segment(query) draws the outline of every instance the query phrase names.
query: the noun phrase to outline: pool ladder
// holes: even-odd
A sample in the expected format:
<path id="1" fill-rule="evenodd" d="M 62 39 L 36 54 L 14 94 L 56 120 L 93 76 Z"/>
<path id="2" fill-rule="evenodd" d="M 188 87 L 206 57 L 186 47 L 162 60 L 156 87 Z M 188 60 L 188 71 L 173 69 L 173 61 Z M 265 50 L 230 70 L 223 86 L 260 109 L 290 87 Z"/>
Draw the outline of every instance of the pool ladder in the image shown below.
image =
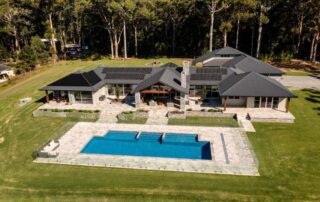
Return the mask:
<path id="1" fill-rule="evenodd" d="M 137 134 L 135 139 L 139 139 L 140 136 L 142 132 L 140 131 L 139 130 L 138 134 Z"/>

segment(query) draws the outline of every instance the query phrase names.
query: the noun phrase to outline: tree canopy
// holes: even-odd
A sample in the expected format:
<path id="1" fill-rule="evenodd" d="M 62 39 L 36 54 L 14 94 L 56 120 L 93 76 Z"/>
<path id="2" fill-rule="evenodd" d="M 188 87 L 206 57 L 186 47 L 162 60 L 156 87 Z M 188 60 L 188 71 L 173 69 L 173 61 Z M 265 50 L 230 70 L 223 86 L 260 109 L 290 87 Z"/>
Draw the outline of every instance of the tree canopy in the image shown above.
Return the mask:
<path id="1" fill-rule="evenodd" d="M 271 54 L 292 53 L 298 58 L 310 60 L 314 62 L 319 58 L 318 45 L 320 38 L 320 0 L 182 0 L 0 0 L 0 41 L 1 59 L 6 61 L 10 57 L 17 62 L 33 49 L 32 44 L 47 38 L 50 56 L 53 62 L 65 58 L 65 48 L 67 44 L 78 44 L 82 46 L 88 46 L 91 53 L 97 53 L 115 58 L 164 56 L 173 57 L 195 57 L 213 49 L 220 48 L 227 45 L 258 57 L 262 54 Z M 20 51 L 26 46 L 22 56 Z M 40 37 L 35 40 L 35 35 Z"/>

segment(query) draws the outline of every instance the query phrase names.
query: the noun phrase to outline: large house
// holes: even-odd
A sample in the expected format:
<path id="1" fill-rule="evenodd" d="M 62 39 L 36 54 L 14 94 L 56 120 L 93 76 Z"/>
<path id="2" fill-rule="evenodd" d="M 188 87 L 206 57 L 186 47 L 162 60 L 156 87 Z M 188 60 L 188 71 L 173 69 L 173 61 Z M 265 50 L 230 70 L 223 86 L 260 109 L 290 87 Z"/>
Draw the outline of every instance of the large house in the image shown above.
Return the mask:
<path id="1" fill-rule="evenodd" d="M 100 66 L 93 70 L 86 72 L 75 72 L 64 77 L 40 89 L 46 92 L 46 96 L 48 103 L 50 98 L 58 101 L 64 101 L 70 104 L 78 103 L 85 104 L 96 104 L 104 102 L 107 99 L 120 99 L 131 100 L 133 104 L 137 107 L 147 104 L 155 103 L 159 105 L 175 106 L 183 110 L 187 109 L 189 105 L 202 105 L 217 106 L 221 105 L 225 109 L 229 107 L 266 108 L 272 108 L 288 112 L 290 99 L 296 96 L 272 77 L 280 77 L 284 73 L 275 67 L 274 67 L 231 47 L 226 47 L 214 51 L 193 60 L 192 65 L 187 61 L 183 62 L 183 66 L 179 67 L 173 63 L 169 63 L 159 67 L 104 67 Z M 51 98 L 49 95 L 49 91 L 53 92 Z"/>

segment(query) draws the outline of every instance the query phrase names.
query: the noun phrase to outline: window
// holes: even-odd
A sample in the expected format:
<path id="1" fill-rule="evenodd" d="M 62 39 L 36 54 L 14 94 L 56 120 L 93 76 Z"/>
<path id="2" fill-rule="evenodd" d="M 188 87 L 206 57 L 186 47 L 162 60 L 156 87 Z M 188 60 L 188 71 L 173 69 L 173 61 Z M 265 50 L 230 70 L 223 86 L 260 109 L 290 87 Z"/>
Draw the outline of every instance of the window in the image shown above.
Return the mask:
<path id="1" fill-rule="evenodd" d="M 240 97 L 239 96 L 235 96 L 234 99 L 240 99 Z"/>
<path id="2" fill-rule="evenodd" d="M 80 91 L 76 91 L 74 93 L 75 101 L 76 103 L 80 103 L 87 104 L 85 103 L 91 104 L 93 103 L 92 96 L 92 92 Z"/>
<path id="3" fill-rule="evenodd" d="M 234 99 L 234 96 L 228 96 L 229 99 Z"/>
<path id="4" fill-rule="evenodd" d="M 267 106 L 265 107 L 270 108 L 272 107 L 272 99 L 274 98 L 270 97 L 267 97 Z"/>
<path id="5" fill-rule="evenodd" d="M 279 97 L 273 97 L 273 108 L 278 108 L 279 101 Z"/>
<path id="6" fill-rule="evenodd" d="M 265 97 L 261 97 L 260 107 L 263 108 L 267 107 L 266 106 L 266 104 L 267 98 Z"/>
<path id="7" fill-rule="evenodd" d="M 261 107 L 260 106 L 260 97 L 255 97 L 254 103 L 254 107 L 257 108 Z"/>

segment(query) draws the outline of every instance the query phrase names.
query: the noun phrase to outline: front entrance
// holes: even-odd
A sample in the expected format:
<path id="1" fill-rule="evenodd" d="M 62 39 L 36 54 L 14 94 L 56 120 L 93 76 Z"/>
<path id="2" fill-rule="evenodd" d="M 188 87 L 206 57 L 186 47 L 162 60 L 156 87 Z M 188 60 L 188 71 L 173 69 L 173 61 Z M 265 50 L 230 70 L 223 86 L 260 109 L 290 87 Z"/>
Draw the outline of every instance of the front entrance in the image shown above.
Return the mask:
<path id="1" fill-rule="evenodd" d="M 143 90 L 145 91 L 141 91 L 142 99 L 143 102 L 148 103 L 153 101 L 158 105 L 165 105 L 169 102 L 173 102 L 175 95 L 176 94 L 172 91 L 156 90 Z"/>
<path id="2" fill-rule="evenodd" d="M 257 108 L 278 108 L 279 101 L 279 97 L 255 97 L 254 103 L 254 107 Z"/>

